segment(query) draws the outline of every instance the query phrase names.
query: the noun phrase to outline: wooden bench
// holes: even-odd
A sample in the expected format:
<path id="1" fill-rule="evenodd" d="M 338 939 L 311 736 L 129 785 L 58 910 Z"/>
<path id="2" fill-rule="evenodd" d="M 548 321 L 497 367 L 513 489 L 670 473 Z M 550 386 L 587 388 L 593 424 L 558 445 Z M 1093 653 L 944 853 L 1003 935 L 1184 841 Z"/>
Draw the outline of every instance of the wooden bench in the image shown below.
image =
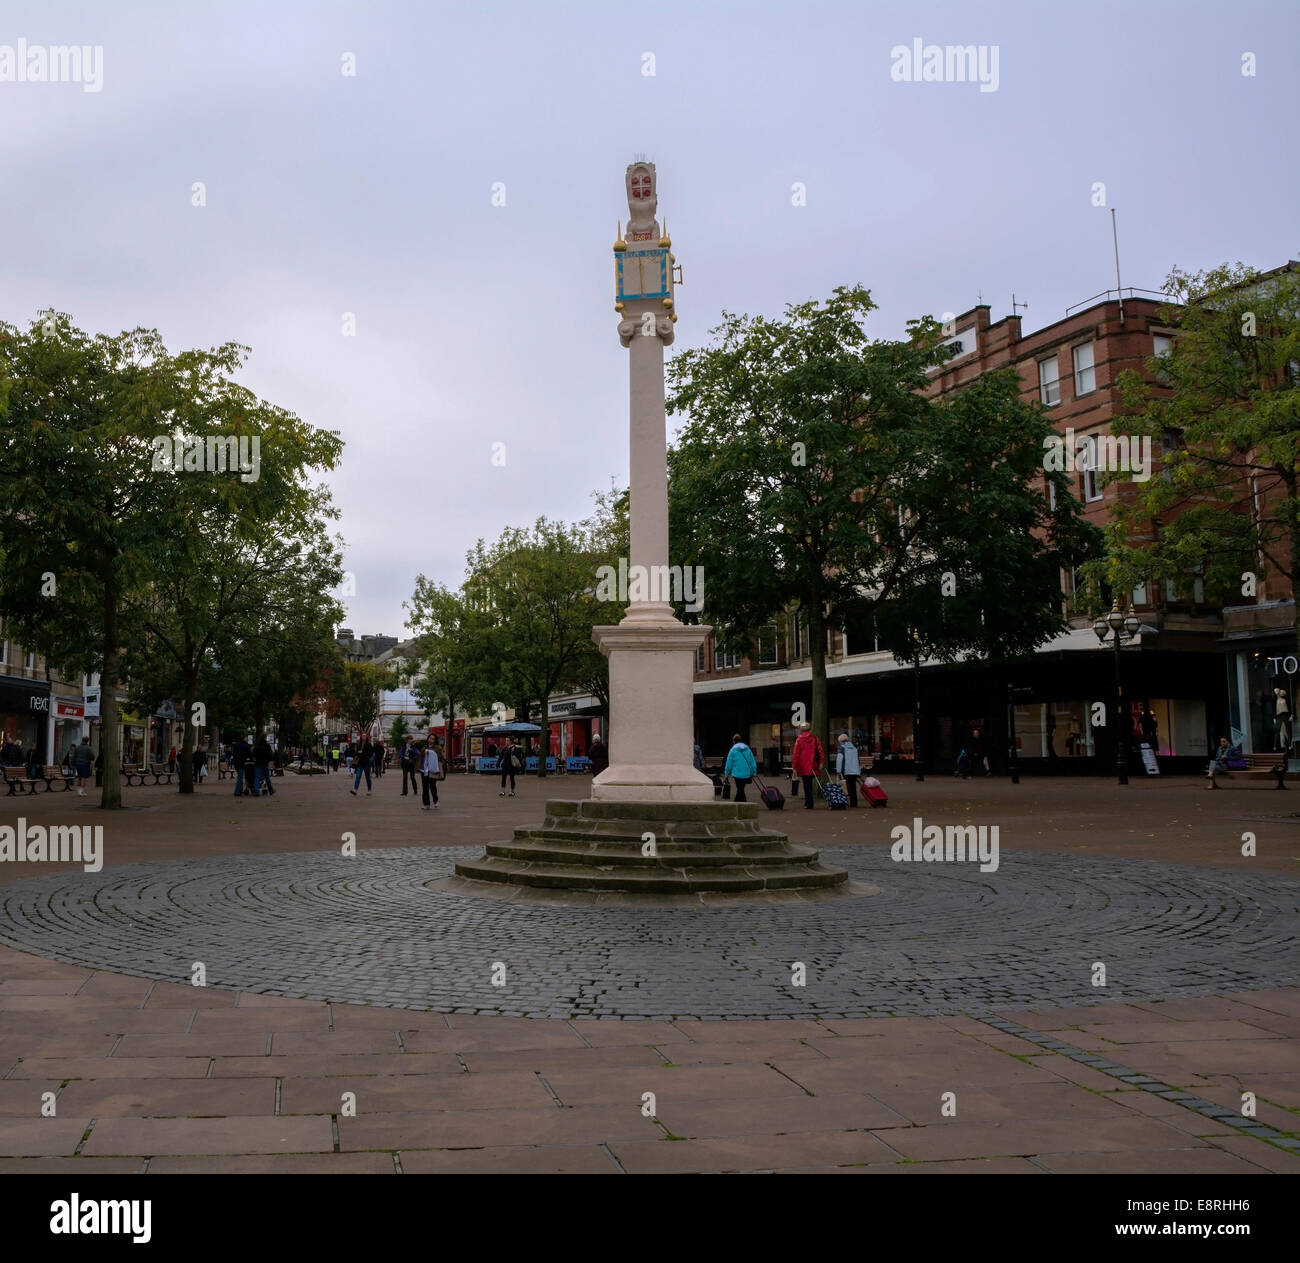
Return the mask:
<path id="1" fill-rule="evenodd" d="M 56 765 L 45 765 L 42 770 L 42 778 L 45 782 L 48 792 L 52 792 L 56 783 L 61 785 L 64 791 L 69 791 L 74 787 L 76 778 L 75 772 L 64 769 Z"/>
<path id="2" fill-rule="evenodd" d="M 1247 765 L 1245 769 L 1229 769 L 1225 771 L 1216 771 L 1211 761 L 1208 777 L 1211 787 L 1217 788 L 1217 778 L 1240 776 L 1249 781 L 1271 777 L 1276 781 L 1275 789 L 1286 789 L 1284 782 L 1286 777 L 1296 774 L 1287 770 L 1287 754 L 1283 752 L 1247 754 L 1242 756 Z"/>
<path id="3" fill-rule="evenodd" d="M 122 779 L 127 786 L 137 784 L 141 786 L 145 784 L 145 774 L 140 765 L 130 764 L 132 765 L 123 764 L 121 770 Z"/>
<path id="4" fill-rule="evenodd" d="M 166 776 L 166 783 L 171 784 L 174 773 L 169 770 L 167 765 L 164 761 L 163 763 L 151 763 L 148 767 L 148 774 L 154 777 L 153 785 L 157 785 L 162 783 L 162 778 Z"/>
<path id="5" fill-rule="evenodd" d="M 24 790 L 34 794 L 42 781 L 38 779 L 29 778 L 26 767 L 15 767 L 5 766 L 4 771 L 5 780 L 8 788 L 8 794 L 12 796 Z"/>

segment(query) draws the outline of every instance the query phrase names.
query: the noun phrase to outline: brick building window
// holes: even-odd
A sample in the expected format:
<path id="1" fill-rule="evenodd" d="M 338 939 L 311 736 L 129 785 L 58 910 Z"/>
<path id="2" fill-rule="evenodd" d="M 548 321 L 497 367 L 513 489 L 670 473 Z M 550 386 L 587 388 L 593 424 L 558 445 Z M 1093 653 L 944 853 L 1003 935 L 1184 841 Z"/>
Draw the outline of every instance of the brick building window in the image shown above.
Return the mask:
<path id="1" fill-rule="evenodd" d="M 715 669 L 720 670 L 734 669 L 740 665 L 740 655 L 736 653 L 726 653 L 719 649 L 715 649 L 714 662 Z"/>
<path id="2" fill-rule="evenodd" d="M 1047 359 L 1039 360 L 1038 365 L 1040 393 L 1040 400 L 1046 406 L 1054 406 L 1060 403 L 1059 369 L 1057 357 L 1055 355 Z"/>
<path id="3" fill-rule="evenodd" d="M 1103 499 L 1103 494 L 1097 468 L 1099 457 L 1098 443 L 1095 436 L 1087 436 L 1083 441 L 1081 455 L 1087 461 L 1082 473 L 1082 485 L 1085 502 L 1094 502 Z"/>
<path id="4" fill-rule="evenodd" d="M 1092 342 L 1073 348 L 1074 376 L 1074 392 L 1077 397 L 1092 392 L 1095 388 L 1094 348 Z"/>
<path id="5" fill-rule="evenodd" d="M 697 647 L 696 656 L 696 671 L 703 674 L 706 670 L 706 659 L 705 646 L 702 644 Z"/>
<path id="6" fill-rule="evenodd" d="M 758 665 L 776 665 L 778 661 L 778 632 L 775 624 L 770 624 L 758 635 L 757 650 Z"/>

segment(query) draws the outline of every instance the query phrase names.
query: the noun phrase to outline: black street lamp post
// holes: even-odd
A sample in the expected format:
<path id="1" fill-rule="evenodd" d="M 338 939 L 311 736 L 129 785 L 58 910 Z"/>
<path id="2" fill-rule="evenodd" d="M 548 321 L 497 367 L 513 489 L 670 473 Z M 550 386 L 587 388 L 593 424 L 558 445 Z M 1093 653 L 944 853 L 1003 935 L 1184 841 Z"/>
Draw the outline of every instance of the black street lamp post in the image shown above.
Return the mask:
<path id="1" fill-rule="evenodd" d="M 1109 635 L 1113 642 L 1115 661 L 1115 699 L 1114 716 L 1117 784 L 1128 785 L 1127 764 L 1127 750 L 1128 738 L 1125 720 L 1123 687 L 1121 665 L 1121 650 L 1123 642 L 1135 640 L 1141 627 L 1131 602 L 1126 616 L 1121 610 L 1117 597 L 1110 612 L 1094 621 L 1093 628 L 1100 642 L 1104 645 Z"/>

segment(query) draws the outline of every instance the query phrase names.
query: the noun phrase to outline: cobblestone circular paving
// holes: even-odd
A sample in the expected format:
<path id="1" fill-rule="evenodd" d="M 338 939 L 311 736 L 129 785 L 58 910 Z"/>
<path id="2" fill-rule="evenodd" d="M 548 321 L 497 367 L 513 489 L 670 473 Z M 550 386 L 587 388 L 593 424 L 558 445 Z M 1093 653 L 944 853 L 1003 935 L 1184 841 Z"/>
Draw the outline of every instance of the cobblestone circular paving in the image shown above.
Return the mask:
<path id="1" fill-rule="evenodd" d="M 1267 876 L 1155 862 L 1003 851 L 998 872 L 982 873 L 975 864 L 893 863 L 886 847 L 823 847 L 824 861 L 882 889 L 875 898 L 812 903 L 660 910 L 523 906 L 432 892 L 425 885 L 480 848 L 368 850 L 351 860 L 329 852 L 182 860 L 28 879 L 0 890 L 0 940 L 17 949 L 69 963 L 157 979 L 189 982 L 193 962 L 203 961 L 208 985 L 286 996 L 449 1012 L 568 1018 L 776 1018 L 970 1013 L 1202 995 L 1300 984 L 1300 883 Z M 1094 961 L 1106 964 L 1106 987 L 1092 986 Z M 805 964 L 806 986 L 792 985 L 793 963 Z"/>

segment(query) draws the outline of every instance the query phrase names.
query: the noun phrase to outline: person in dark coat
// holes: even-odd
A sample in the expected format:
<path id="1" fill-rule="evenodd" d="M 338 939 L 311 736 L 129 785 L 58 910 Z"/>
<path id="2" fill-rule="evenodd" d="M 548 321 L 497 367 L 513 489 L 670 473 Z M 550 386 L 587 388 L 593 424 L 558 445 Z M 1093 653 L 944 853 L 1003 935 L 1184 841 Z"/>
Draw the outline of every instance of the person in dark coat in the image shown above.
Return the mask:
<path id="1" fill-rule="evenodd" d="M 362 775 L 365 775 L 367 787 L 367 796 L 371 796 L 372 788 L 372 765 L 374 754 L 374 747 L 368 736 L 361 745 L 354 764 L 355 773 L 354 786 L 350 792 L 353 796 L 357 795 Z"/>
<path id="2" fill-rule="evenodd" d="M 609 767 L 609 758 L 607 749 L 600 737 L 596 736 L 591 742 L 588 754 L 590 761 L 590 767 L 593 777 L 598 775 Z"/>
<path id="3" fill-rule="evenodd" d="M 506 783 L 509 778 L 509 796 L 515 796 L 516 775 L 523 773 L 525 766 L 525 759 L 522 751 L 518 744 L 513 742 L 503 746 L 500 757 L 501 787 L 499 796 L 506 796 Z"/>

